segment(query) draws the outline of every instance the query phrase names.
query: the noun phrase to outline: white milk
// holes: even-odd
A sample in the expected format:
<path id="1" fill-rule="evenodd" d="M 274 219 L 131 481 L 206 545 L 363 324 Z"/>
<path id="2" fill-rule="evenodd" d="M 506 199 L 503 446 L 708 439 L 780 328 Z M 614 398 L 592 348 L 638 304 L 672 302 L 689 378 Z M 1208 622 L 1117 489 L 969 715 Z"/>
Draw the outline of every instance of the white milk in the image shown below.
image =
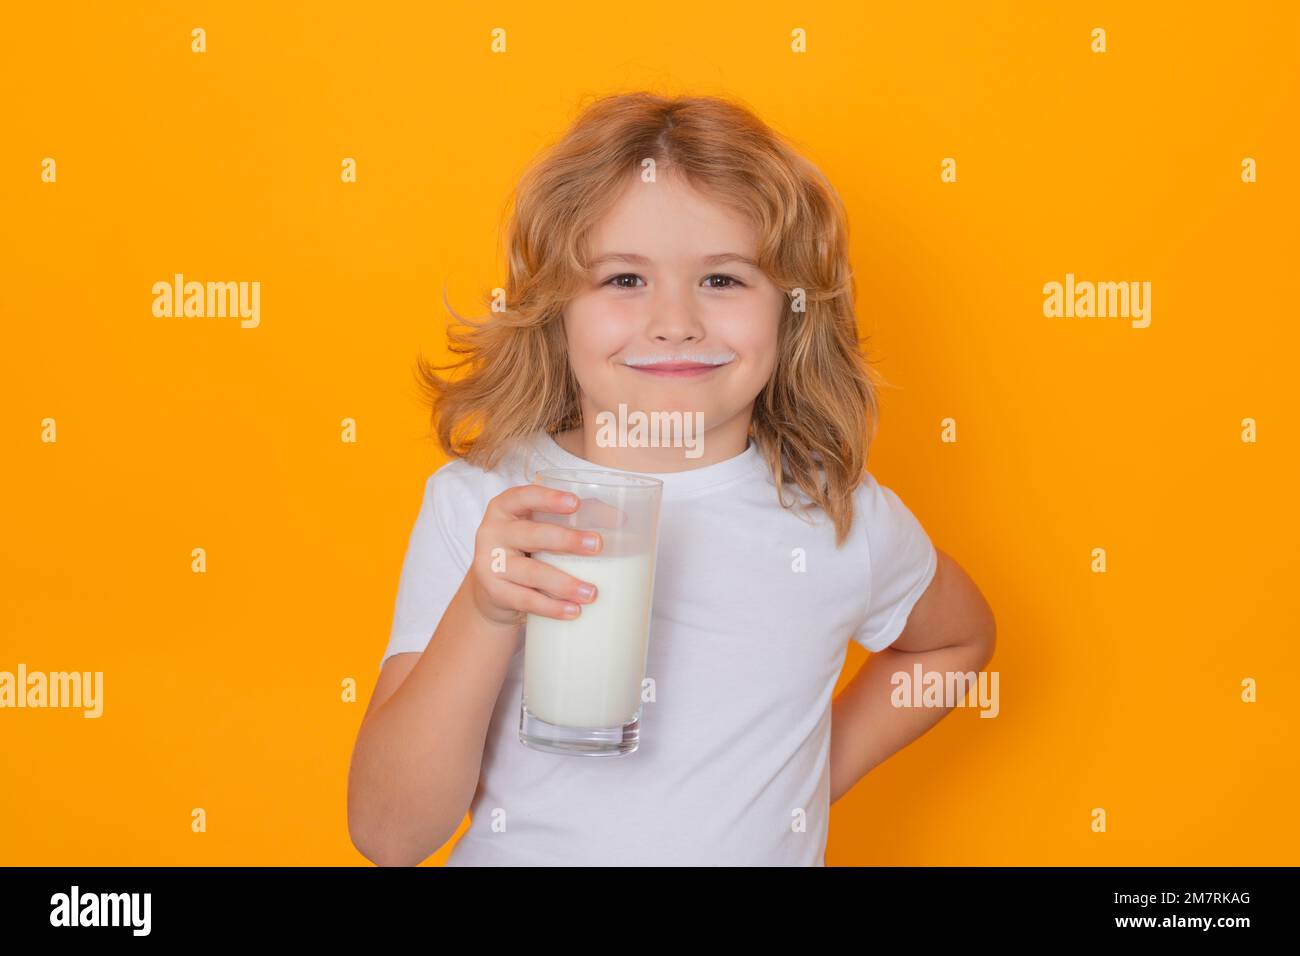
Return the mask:
<path id="1" fill-rule="evenodd" d="M 645 676 L 653 588 L 654 552 L 613 556 L 536 552 L 532 556 L 596 587 L 595 601 L 582 604 L 577 618 L 562 620 L 529 613 L 526 624 L 523 698 L 529 712 L 546 722 L 567 727 L 618 727 L 632 720 L 639 706 L 641 683 Z"/>

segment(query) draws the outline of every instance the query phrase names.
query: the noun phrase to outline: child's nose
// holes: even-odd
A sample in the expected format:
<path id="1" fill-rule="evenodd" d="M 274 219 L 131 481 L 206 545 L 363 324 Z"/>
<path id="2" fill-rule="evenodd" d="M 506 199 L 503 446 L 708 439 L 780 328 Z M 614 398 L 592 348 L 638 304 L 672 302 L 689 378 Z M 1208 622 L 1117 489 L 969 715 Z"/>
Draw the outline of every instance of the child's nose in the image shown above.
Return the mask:
<path id="1" fill-rule="evenodd" d="M 676 292 L 661 292 L 650 304 L 650 310 L 646 331 L 649 336 L 659 340 L 674 343 L 691 342 L 704 336 L 705 329 L 697 310 L 696 304 L 688 297 Z"/>

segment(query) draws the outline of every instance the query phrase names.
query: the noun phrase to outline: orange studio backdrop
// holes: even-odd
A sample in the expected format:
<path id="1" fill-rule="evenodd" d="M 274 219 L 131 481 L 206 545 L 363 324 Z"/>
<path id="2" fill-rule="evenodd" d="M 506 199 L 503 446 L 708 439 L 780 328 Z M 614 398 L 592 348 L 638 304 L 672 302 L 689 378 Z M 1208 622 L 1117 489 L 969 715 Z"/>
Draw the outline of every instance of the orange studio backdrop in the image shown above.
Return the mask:
<path id="1" fill-rule="evenodd" d="M 476 314 L 504 274 L 498 225 L 515 179 L 593 96 L 635 89 L 739 96 L 824 170 L 848 206 L 861 326 L 888 387 L 869 465 L 979 584 L 998 618 L 997 712 L 962 706 L 868 775 L 832 809 L 828 864 L 1284 864 L 1297 860 L 1297 419 L 1295 302 L 1300 18 L 1294 5 L 1075 3 L 650 4 L 490 4 L 39 3 L 14 6 L 0 35 L 1 449 L 0 674 L 77 671 L 100 679 L 95 707 L 0 707 L 0 863 L 12 865 L 367 864 L 348 839 L 347 762 L 389 632 L 402 557 L 428 475 L 446 460 L 430 440 L 413 373 L 416 354 L 446 360 L 444 292 L 458 312 Z M 155 288 L 177 278 L 234 284 L 242 310 L 214 318 L 157 313 Z M 850 643 L 841 687 L 867 657 Z"/>

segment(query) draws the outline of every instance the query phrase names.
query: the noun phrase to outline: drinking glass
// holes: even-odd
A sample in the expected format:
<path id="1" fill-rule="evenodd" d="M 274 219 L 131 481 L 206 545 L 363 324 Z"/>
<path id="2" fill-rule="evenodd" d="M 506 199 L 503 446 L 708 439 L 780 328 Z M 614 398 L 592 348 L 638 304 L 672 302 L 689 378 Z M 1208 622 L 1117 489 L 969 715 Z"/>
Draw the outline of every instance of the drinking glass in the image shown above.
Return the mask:
<path id="1" fill-rule="evenodd" d="M 581 506 L 570 515 L 533 511 L 532 519 L 600 534 L 604 545 L 596 555 L 538 551 L 530 556 L 596 586 L 595 600 L 580 606 L 578 617 L 562 620 L 529 612 L 525 625 L 524 670 L 519 740 L 530 748 L 553 753 L 596 756 L 629 754 L 638 748 L 641 713 L 641 686 L 645 677 L 657 550 L 657 533 L 663 481 L 629 472 L 555 468 L 539 472 L 538 483 L 575 494 Z"/>

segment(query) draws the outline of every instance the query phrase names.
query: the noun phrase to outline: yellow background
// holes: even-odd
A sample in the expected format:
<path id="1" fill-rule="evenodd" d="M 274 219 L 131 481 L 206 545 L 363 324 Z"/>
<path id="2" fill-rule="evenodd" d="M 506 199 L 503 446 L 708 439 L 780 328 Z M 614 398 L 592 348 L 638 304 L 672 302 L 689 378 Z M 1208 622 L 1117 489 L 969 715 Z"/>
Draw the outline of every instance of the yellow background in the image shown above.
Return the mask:
<path id="1" fill-rule="evenodd" d="M 999 616 L 1000 717 L 960 708 L 869 776 L 833 808 L 828 864 L 1279 864 L 1296 862 L 1296 416 L 1297 16 L 1294 5 L 1064 3 L 894 4 L 281 4 L 225 3 L 20 4 L 0 35 L 0 269 L 0 446 L 3 456 L 0 670 L 104 670 L 105 716 L 58 710 L 0 711 L 0 864 L 364 864 L 345 831 L 345 782 L 351 746 L 387 640 L 402 555 L 427 476 L 444 460 L 429 441 L 411 370 L 416 354 L 445 355 L 443 286 L 457 310 L 474 314 L 501 277 L 499 212 L 516 177 L 592 95 L 633 89 L 738 94 L 825 170 L 848 203 L 863 326 L 891 387 L 870 466 L 978 582 Z M 1045 319 L 1041 286 L 1070 272 L 1080 280 L 1152 282 L 1152 325 L 1134 330 L 1126 319 Z M 153 318 L 151 285 L 177 272 L 198 280 L 261 281 L 262 321 Z M 357 158 L 359 183 L 339 182 L 343 157 Z M 508 53 L 489 52 L 491 28 L 507 29 Z M 191 548 L 207 548 L 207 574 L 190 572 Z M 1090 52 L 1092 27 L 1107 29 L 1108 53 Z M 939 182 L 942 158 L 957 159 L 958 182 Z M 39 441 L 44 417 L 58 420 L 57 444 Z M 1242 418 L 1258 420 L 1258 443 L 1240 441 Z M 1244 156 L 1258 160 L 1258 183 L 1240 181 Z M 957 419 L 958 443 L 939 441 L 943 418 Z M 808 53 L 789 51 L 794 27 L 807 29 Z M 1107 548 L 1108 572 L 1090 571 L 1092 548 Z M 42 158 L 57 160 L 57 184 L 40 182 Z M 344 417 L 357 419 L 358 443 L 339 440 Z M 206 808 L 207 832 L 191 833 L 191 808 Z M 190 52 L 194 26 L 207 29 L 207 53 Z M 1242 679 L 1258 681 L 1258 703 L 1240 701 Z M 1106 808 L 1108 832 L 1091 832 L 1092 808 Z M 357 679 L 359 702 L 340 702 L 345 678 Z M 867 657 L 852 645 L 842 681 Z"/>

